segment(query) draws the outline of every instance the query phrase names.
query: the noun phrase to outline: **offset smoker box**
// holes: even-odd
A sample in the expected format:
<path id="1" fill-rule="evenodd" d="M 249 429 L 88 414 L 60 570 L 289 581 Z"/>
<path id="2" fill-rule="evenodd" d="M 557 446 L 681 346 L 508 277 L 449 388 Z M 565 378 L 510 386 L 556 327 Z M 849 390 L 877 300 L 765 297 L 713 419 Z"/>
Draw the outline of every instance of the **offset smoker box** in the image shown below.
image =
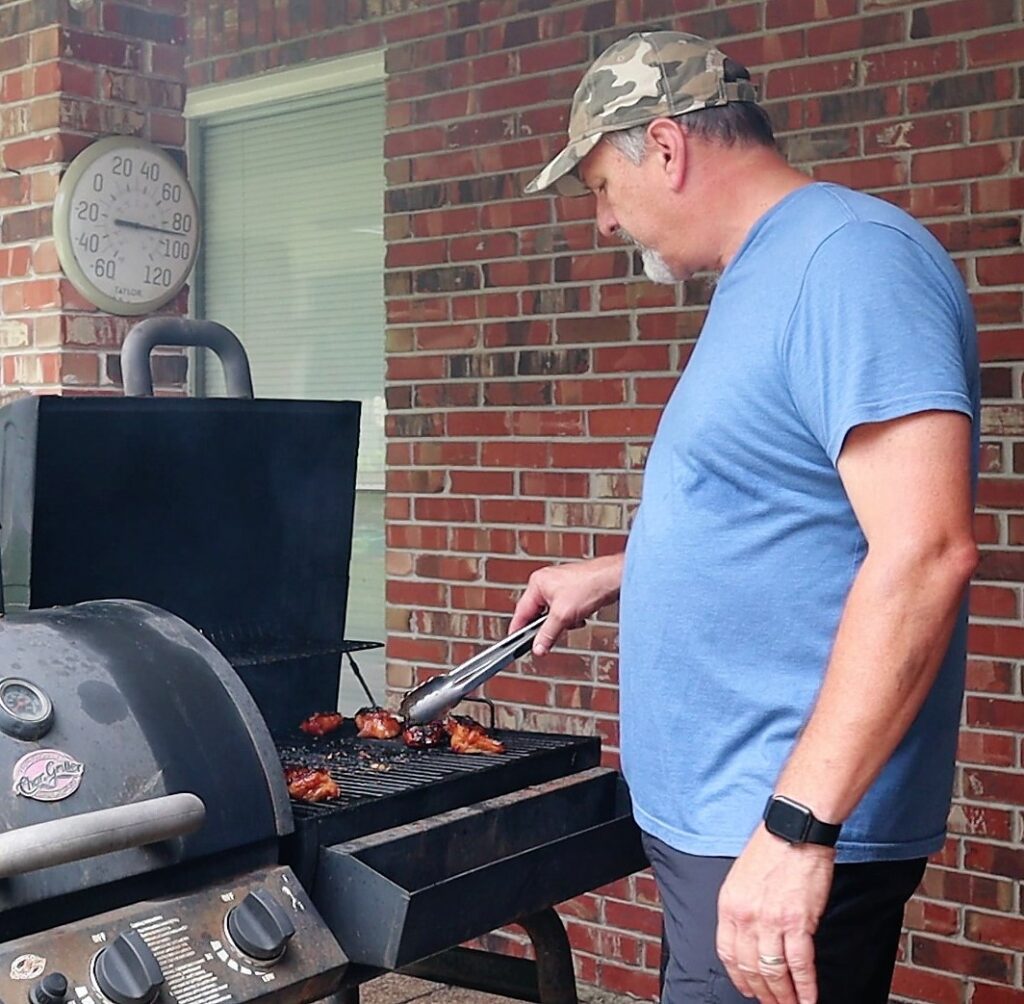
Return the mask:
<path id="1" fill-rule="evenodd" d="M 389 969 L 404 967 L 472 938 L 647 866 L 624 783 L 616 771 L 596 768 L 322 849 L 313 899 L 351 961 Z"/>
<path id="2" fill-rule="evenodd" d="M 336 702 L 348 588 L 360 409 L 358 403 L 229 399 L 81 398 L 39 397 L 17 401 L 0 409 L 0 523 L 7 608 L 42 608 L 104 598 L 139 599 L 173 612 L 203 632 L 237 669 L 275 733 Z"/>

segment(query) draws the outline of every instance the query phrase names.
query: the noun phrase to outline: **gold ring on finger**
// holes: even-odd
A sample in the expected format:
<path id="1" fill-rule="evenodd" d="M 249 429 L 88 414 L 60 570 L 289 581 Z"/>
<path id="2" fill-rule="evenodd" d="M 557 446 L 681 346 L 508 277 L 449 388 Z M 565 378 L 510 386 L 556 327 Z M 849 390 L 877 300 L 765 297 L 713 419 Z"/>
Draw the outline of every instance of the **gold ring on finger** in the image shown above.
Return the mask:
<path id="1" fill-rule="evenodd" d="M 762 966 L 773 967 L 784 965 L 786 961 L 785 956 L 771 955 L 766 955 L 762 954 L 757 957 Z"/>

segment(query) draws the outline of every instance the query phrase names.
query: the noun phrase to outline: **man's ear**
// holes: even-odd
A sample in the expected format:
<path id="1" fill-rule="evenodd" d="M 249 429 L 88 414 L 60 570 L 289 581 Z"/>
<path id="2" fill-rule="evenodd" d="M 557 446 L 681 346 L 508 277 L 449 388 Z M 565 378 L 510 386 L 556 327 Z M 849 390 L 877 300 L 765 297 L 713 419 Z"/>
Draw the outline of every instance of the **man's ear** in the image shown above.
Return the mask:
<path id="1" fill-rule="evenodd" d="M 673 191 L 679 191 L 682 187 L 685 177 L 687 157 L 687 144 L 685 132 L 674 120 L 662 117 L 654 120 L 648 125 L 646 133 L 648 140 L 670 186 Z"/>

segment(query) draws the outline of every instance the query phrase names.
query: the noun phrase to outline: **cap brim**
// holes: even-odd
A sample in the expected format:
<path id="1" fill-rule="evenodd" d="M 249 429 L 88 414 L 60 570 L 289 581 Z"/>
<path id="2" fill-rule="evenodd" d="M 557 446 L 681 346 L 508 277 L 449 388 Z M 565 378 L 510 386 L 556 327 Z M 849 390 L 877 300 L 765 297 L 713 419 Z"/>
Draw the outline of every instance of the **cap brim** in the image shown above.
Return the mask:
<path id="1" fill-rule="evenodd" d="M 561 152 L 546 165 L 542 171 L 527 184 L 524 192 L 531 194 L 542 192 L 552 188 L 559 194 L 574 197 L 589 194 L 589 190 L 582 183 L 572 172 L 599 142 L 603 134 L 599 133 L 569 143 Z"/>

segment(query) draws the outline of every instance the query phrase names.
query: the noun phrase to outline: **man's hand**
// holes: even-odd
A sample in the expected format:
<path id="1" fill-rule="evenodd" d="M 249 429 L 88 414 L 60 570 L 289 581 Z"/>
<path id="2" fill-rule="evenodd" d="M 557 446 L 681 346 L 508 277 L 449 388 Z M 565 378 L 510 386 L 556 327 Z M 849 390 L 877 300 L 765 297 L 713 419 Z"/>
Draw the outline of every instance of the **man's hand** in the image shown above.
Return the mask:
<path id="1" fill-rule="evenodd" d="M 531 575 L 526 589 L 517 603 L 509 629 L 511 633 L 533 620 L 547 607 L 549 615 L 536 635 L 532 651 L 536 657 L 547 653 L 564 630 L 582 625 L 587 617 L 617 597 L 621 583 L 623 555 L 619 554 L 573 563 L 542 568 Z"/>
<path id="2" fill-rule="evenodd" d="M 814 845 L 791 845 L 767 832 L 762 824 L 756 831 L 731 869 L 719 894 L 716 950 L 736 988 L 747 997 L 755 997 L 762 1004 L 817 1004 L 813 936 L 825 907 L 832 884 L 835 850 Z"/>

